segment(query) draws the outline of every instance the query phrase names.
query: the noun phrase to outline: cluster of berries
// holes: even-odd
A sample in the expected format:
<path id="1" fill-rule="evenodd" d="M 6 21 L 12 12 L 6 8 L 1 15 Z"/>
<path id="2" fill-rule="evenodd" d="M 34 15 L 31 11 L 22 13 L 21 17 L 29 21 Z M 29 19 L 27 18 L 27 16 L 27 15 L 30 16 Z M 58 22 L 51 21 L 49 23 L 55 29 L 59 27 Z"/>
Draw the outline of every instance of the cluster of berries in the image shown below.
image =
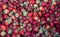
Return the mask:
<path id="1" fill-rule="evenodd" d="M 60 37 L 59 33 L 60 35 L 60 28 L 59 30 L 60 26 L 60 1 L 58 0 L 0 0 L 0 37 Z"/>

